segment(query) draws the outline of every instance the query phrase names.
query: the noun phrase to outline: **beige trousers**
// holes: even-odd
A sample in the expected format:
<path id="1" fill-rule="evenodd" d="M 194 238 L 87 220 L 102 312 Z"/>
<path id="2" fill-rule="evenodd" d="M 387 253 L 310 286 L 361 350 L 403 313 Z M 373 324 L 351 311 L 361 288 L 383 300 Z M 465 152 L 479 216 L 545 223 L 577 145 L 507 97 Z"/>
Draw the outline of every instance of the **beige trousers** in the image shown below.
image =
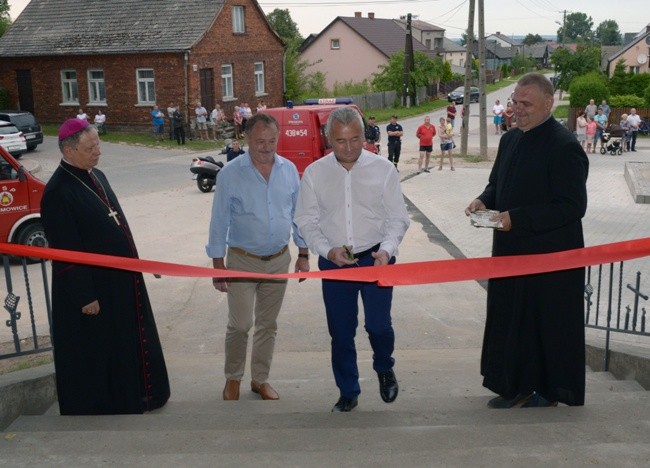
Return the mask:
<path id="1" fill-rule="evenodd" d="M 287 280 L 263 280 L 233 279 L 228 286 L 229 317 L 225 341 L 225 379 L 241 380 L 245 370 L 249 330 L 254 326 L 251 362 L 251 379 L 262 384 L 268 380 L 272 360 L 277 329 L 277 320 L 283 300 L 287 284 Z M 288 248 L 282 255 L 268 261 L 264 261 L 246 256 L 229 249 L 227 257 L 227 269 L 243 271 L 267 273 L 287 273 L 291 259 Z"/>

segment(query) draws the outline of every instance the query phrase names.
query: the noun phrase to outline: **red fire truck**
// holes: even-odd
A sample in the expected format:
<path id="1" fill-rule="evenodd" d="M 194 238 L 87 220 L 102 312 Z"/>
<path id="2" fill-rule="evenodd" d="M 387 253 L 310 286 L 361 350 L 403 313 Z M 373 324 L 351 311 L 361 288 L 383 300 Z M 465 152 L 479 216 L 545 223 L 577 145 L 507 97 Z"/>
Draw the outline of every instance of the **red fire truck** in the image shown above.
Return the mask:
<path id="1" fill-rule="evenodd" d="M 44 182 L 35 177 L 1 147 L 0 150 L 0 242 L 17 243 L 32 246 L 48 247 L 40 217 L 40 204 L 45 186 Z"/>
<path id="2" fill-rule="evenodd" d="M 325 133 L 325 128 L 330 112 L 335 109 L 342 106 L 349 106 L 353 108 L 363 116 L 361 110 L 353 104 L 351 98 L 333 98 L 329 99 L 309 99 L 304 101 L 304 105 L 294 106 L 290 103 L 287 107 L 270 108 L 263 111 L 274 116 L 280 124 L 280 134 L 277 151 L 281 155 L 293 162 L 301 175 L 309 164 L 331 152 L 331 146 Z"/>

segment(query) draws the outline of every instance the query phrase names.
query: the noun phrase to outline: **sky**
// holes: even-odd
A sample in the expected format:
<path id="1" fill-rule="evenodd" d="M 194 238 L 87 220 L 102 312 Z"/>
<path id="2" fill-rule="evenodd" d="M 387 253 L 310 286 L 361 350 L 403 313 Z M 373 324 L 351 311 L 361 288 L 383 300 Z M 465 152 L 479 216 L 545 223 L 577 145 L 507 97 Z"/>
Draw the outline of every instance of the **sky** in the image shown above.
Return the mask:
<path id="1" fill-rule="evenodd" d="M 499 32 L 507 36 L 524 36 L 529 33 L 544 35 L 555 35 L 559 26 L 556 22 L 562 23 L 564 9 L 569 2 L 573 8 L 566 13 L 581 12 L 591 16 L 595 28 L 604 20 L 615 19 L 622 34 L 629 32 L 638 33 L 650 23 L 650 14 L 643 15 L 644 10 L 647 14 L 647 0 L 628 0 L 617 5 L 616 1 L 608 0 L 574 0 L 570 2 L 557 0 L 484 0 L 486 35 Z M 354 12 L 360 11 L 365 18 L 368 12 L 374 12 L 376 18 L 398 18 L 409 13 L 416 15 L 422 20 L 445 29 L 445 35 L 449 38 L 458 38 L 467 28 L 469 0 L 369 0 L 363 1 L 343 0 L 257 0 L 266 14 L 276 9 L 288 9 L 303 36 L 322 31 L 336 16 L 354 16 Z M 11 18 L 15 19 L 30 0 L 9 0 Z M 475 31 L 478 32 L 478 23 L 475 18 Z M 476 7 L 478 12 L 478 1 Z"/>

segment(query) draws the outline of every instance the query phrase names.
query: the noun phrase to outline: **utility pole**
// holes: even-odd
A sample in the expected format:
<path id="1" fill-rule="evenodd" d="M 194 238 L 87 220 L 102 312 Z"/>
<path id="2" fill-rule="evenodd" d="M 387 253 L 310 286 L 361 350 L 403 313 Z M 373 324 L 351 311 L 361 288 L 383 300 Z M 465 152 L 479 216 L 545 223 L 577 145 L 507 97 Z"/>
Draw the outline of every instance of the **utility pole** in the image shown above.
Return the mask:
<path id="1" fill-rule="evenodd" d="M 484 14 L 484 0 L 478 0 L 478 37 L 479 43 L 478 47 L 479 57 L 479 72 L 480 128 L 480 157 L 487 160 L 487 126 L 486 97 L 485 93 L 486 83 L 485 56 L 486 56 L 485 41 Z"/>
<path id="2" fill-rule="evenodd" d="M 412 34 L 412 24 L 411 26 L 412 15 L 407 13 L 406 34 L 404 70 L 403 81 L 403 106 L 410 107 L 411 103 L 411 95 L 413 91 L 410 88 L 411 79 L 410 78 L 411 73 L 414 69 L 413 45 Z"/>
<path id="3" fill-rule="evenodd" d="M 475 0 L 470 0 L 469 5 L 469 10 L 467 34 L 466 53 L 463 106 L 462 117 L 461 146 L 461 154 L 466 155 L 468 148 L 469 116 L 471 81 L 474 41 L 473 30 L 474 26 L 475 6 Z"/>

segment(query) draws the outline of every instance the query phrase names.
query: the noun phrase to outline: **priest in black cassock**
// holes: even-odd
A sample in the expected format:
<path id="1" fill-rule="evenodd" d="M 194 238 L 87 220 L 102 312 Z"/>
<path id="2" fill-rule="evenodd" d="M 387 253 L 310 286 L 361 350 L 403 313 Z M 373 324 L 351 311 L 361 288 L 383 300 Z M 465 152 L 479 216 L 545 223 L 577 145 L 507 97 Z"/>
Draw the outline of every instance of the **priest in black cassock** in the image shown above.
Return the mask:
<path id="1" fill-rule="evenodd" d="M 587 209 L 586 183 L 588 172 L 588 159 L 576 138 L 551 116 L 554 90 L 549 80 L 541 74 L 527 74 L 519 80 L 514 92 L 513 105 L 518 126 L 501 137 L 497 156 L 485 191 L 467 207 L 466 214 L 482 209 L 492 209 L 500 212 L 493 220 L 502 222 L 503 227 L 494 231 L 493 256 L 539 254 L 569 250 L 584 246 L 581 220 Z M 585 388 L 584 287 L 584 267 L 565 271 L 488 280 L 487 314 L 481 362 L 481 372 L 484 377 L 483 385 L 499 395 L 488 402 L 489 407 L 498 408 L 554 406 L 559 402 L 569 405 L 583 405 Z"/>
<path id="2" fill-rule="evenodd" d="M 53 343 L 59 406 L 61 415 L 120 414 L 134 414 L 159 408 L 166 403 L 170 395 L 167 371 L 151 307 L 142 274 L 110 268 L 101 268 L 63 262 L 53 262 L 52 283 L 53 309 Z M 41 205 L 42 220 L 50 247 L 133 258 L 139 257 L 125 216 L 104 174 L 95 168 L 100 156 L 99 138 L 96 128 L 81 120 L 69 119 L 59 128 L 59 146 L 63 156 L 59 166 L 46 186 Z"/>

